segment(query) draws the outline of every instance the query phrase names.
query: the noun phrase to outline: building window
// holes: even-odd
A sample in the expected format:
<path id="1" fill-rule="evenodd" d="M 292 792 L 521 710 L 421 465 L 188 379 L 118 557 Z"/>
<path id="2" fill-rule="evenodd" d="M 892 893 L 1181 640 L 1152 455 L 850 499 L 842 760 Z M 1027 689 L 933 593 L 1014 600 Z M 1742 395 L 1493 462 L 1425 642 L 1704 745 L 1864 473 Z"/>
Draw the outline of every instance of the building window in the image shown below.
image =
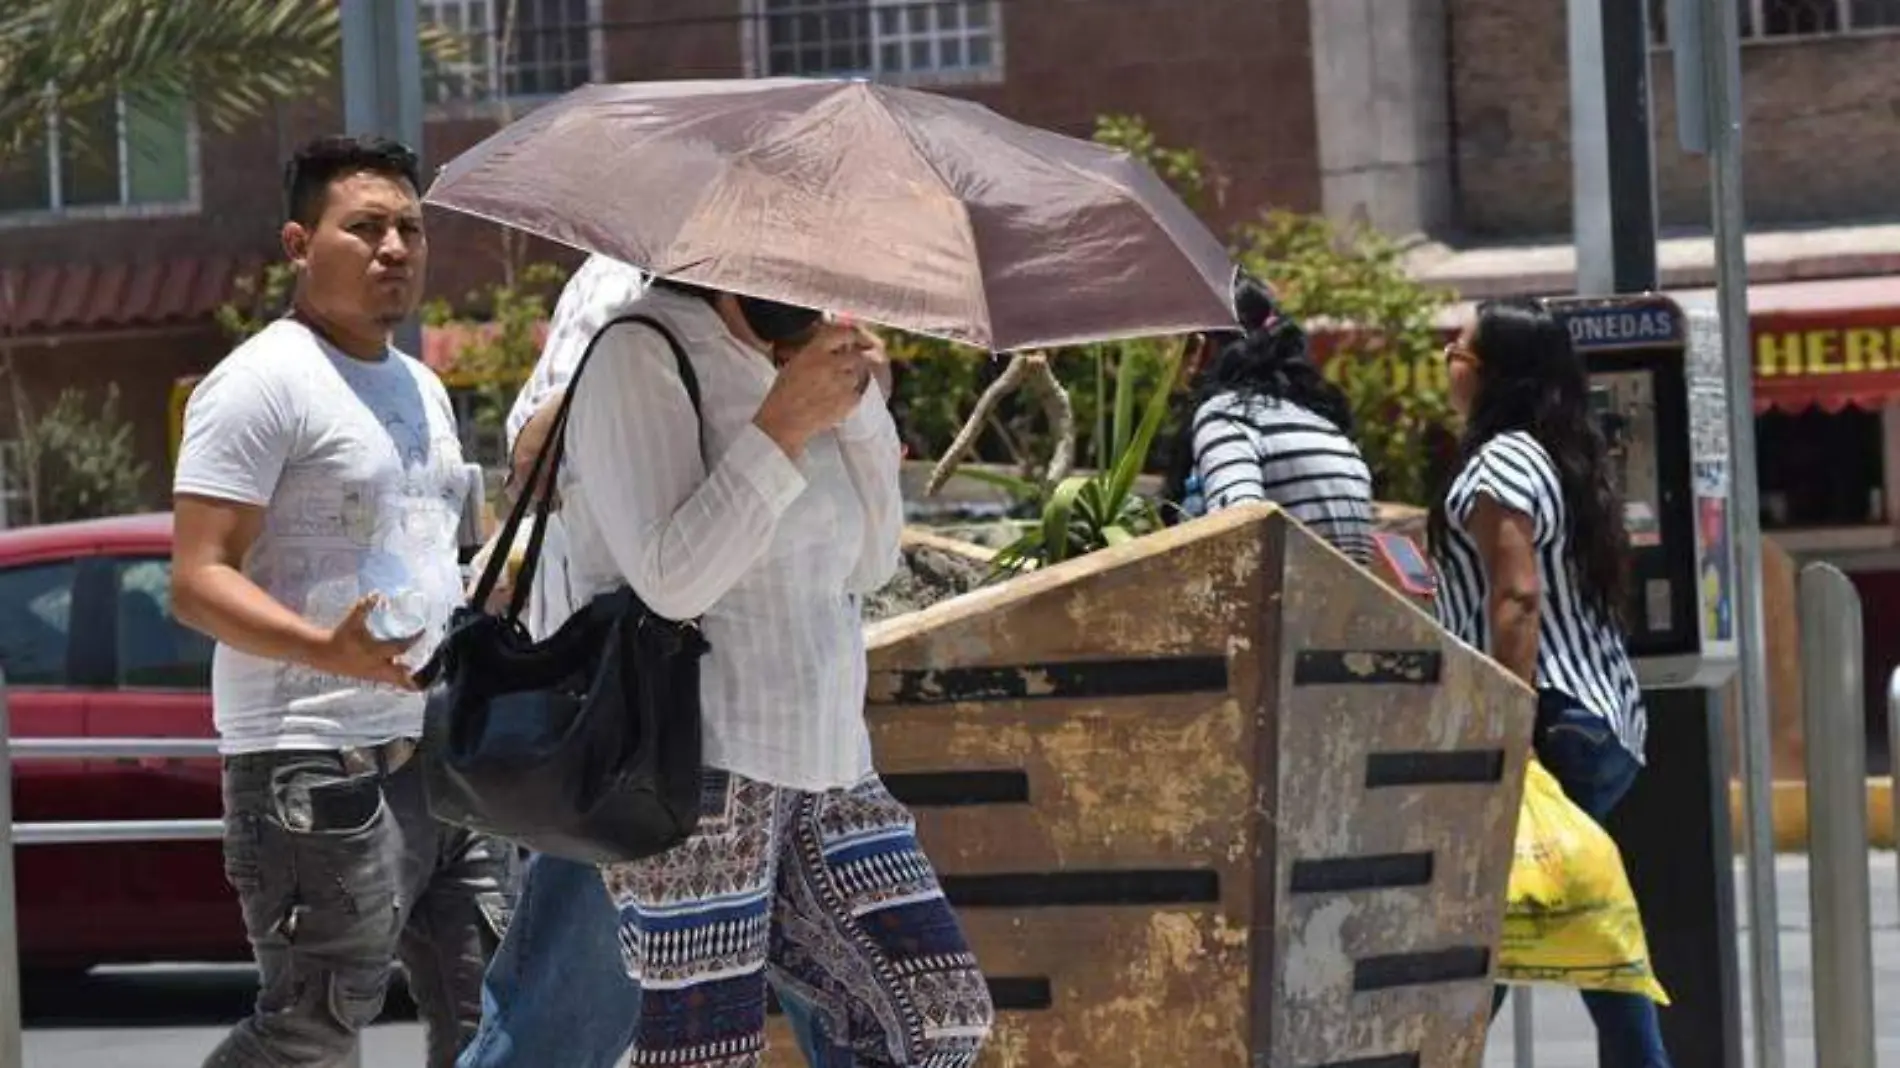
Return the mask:
<path id="1" fill-rule="evenodd" d="M 761 71 L 772 76 L 864 77 L 903 82 L 992 76 L 1000 70 L 1000 12 L 997 0 L 951 0 L 939 3 L 916 0 L 762 0 Z"/>
<path id="2" fill-rule="evenodd" d="M 1832 528 L 1887 525 L 1889 512 L 1884 496 L 1883 430 L 1882 413 L 1849 407 L 1833 413 L 1814 408 L 1795 413 L 1769 411 L 1756 418 L 1763 529 Z"/>
<path id="3" fill-rule="evenodd" d="M 195 128 L 188 103 L 183 100 L 115 97 L 85 108 L 51 112 L 15 158 L 0 163 L 0 215 L 104 213 L 129 208 L 188 208 L 194 201 Z"/>
<path id="4" fill-rule="evenodd" d="M 425 55 L 424 96 L 429 104 L 480 103 L 502 98 L 529 99 L 559 95 L 595 80 L 595 10 L 599 0 L 420 0 L 419 20 L 457 38 L 462 45 L 458 58 L 444 62 Z"/>
<path id="5" fill-rule="evenodd" d="M 1839 35 L 1845 33 L 1900 28 L 1900 0 L 1737 0 L 1740 18 L 1740 33 L 1743 38 L 1756 40 Z M 1653 41 L 1659 45 L 1667 44 L 1666 0 L 1652 0 L 1650 9 Z"/>

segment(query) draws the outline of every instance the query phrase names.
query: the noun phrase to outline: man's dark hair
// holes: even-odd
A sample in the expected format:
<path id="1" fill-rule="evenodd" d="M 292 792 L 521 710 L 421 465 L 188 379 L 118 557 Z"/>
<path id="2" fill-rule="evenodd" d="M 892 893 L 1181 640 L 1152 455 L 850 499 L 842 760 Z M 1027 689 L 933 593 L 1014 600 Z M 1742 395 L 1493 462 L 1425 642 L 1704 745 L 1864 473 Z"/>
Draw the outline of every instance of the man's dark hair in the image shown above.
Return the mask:
<path id="1" fill-rule="evenodd" d="M 410 148 L 396 141 L 376 136 L 358 137 L 332 135 L 316 138 L 299 147 L 284 167 L 284 185 L 287 219 L 313 228 L 321 217 L 329 186 L 338 179 L 365 172 L 408 181 L 417 191 L 421 189 L 418 158 Z"/>

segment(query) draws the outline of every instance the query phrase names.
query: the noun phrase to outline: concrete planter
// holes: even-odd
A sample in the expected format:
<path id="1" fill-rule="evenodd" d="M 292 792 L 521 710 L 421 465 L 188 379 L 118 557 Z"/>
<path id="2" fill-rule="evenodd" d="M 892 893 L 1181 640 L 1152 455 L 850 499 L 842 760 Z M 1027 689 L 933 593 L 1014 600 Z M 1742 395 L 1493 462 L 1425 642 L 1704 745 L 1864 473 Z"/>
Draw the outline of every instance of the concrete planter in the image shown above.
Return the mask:
<path id="1" fill-rule="evenodd" d="M 892 617 L 869 627 L 869 720 L 884 779 L 916 811 L 920 833 L 982 961 L 1001 1014 L 986 1068 L 1302 1065 L 1405 1062 L 1424 1068 L 1474 1068 L 1480 1061 L 1534 700 L 1530 690 L 1447 635 L 1426 615 L 1269 506 L 1243 507 Z M 913 531 L 906 549 L 978 561 L 974 551 Z M 790 1067 L 800 1056 L 779 1027 L 769 1063 Z"/>

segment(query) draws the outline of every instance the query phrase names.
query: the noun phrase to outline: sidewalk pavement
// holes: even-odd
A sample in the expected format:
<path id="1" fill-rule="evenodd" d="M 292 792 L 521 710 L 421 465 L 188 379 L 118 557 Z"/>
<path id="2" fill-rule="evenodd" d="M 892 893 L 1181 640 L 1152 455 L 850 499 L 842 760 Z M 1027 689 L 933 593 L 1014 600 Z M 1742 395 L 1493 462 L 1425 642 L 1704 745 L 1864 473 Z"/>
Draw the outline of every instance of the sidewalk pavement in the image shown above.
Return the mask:
<path id="1" fill-rule="evenodd" d="M 1813 1043 L 1812 946 L 1807 857 L 1783 856 L 1777 859 L 1785 1068 L 1817 1068 Z M 1507 1005 L 1493 1033 L 1483 1068 L 1597 1068 L 1593 1029 L 1579 999 L 1568 990 L 1539 988 L 1534 995 L 1536 1056 L 1532 1065 L 1516 1065 L 1512 1056 L 1511 1010 Z M 1900 1013 L 1879 1009 L 1900 1002 L 1900 907 L 1894 854 L 1875 850 L 1870 855 L 1871 903 L 1877 1064 L 1900 1064 Z M 1754 1064 L 1751 1003 L 1747 934 L 1738 953 L 1743 966 L 1744 1035 L 1745 1064 Z M 1746 924 L 1745 883 L 1737 865 L 1738 918 Z M 1873 1064 L 1862 1066 L 1830 1066 L 1826 1068 L 1876 1068 Z"/>

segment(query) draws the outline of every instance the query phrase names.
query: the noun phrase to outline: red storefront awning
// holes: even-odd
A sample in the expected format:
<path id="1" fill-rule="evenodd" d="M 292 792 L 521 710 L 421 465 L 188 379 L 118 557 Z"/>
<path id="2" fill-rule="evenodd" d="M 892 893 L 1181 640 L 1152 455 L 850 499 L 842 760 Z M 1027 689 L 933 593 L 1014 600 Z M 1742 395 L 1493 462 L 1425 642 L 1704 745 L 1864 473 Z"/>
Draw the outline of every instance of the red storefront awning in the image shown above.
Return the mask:
<path id="1" fill-rule="evenodd" d="M 1834 412 L 1849 406 L 1876 408 L 1900 397 L 1900 277 L 1885 277 L 1789 282 L 1750 286 L 1750 346 L 1755 368 L 1756 410 L 1797 411 L 1813 407 Z M 1680 303 L 1713 306 L 1713 289 L 1676 293 Z"/>
<path id="2" fill-rule="evenodd" d="M 1900 276 L 1755 284 L 1749 291 L 1757 410 L 1839 409 L 1850 406 L 1875 407 L 1900 399 Z M 256 271 L 256 263 L 217 257 L 106 264 L 56 264 L 0 269 L 0 333 L 19 337 L 203 323 L 232 295 L 233 282 Z M 472 342 L 497 329 L 491 324 L 457 323 L 424 329 L 422 360 L 452 380 L 457 356 Z M 1713 289 L 1671 292 L 1682 305 L 1714 307 Z M 1471 304 L 1448 308 L 1438 323 L 1448 334 L 1469 319 Z M 1314 331 L 1315 355 L 1324 360 L 1338 336 L 1323 326 Z M 1443 374 L 1438 360 L 1430 359 L 1411 372 L 1435 377 Z"/>
<path id="3" fill-rule="evenodd" d="M 1900 398 L 1900 276 L 1761 283 L 1749 287 L 1750 347 L 1755 366 L 1755 404 L 1757 411 L 1776 410 L 1792 412 L 1817 407 L 1833 412 L 1851 406 L 1874 408 Z M 1674 290 L 1668 294 L 1686 308 L 1715 308 L 1714 289 Z M 1445 310 L 1436 323 L 1448 336 L 1467 322 L 1475 306 L 1466 302 Z"/>

